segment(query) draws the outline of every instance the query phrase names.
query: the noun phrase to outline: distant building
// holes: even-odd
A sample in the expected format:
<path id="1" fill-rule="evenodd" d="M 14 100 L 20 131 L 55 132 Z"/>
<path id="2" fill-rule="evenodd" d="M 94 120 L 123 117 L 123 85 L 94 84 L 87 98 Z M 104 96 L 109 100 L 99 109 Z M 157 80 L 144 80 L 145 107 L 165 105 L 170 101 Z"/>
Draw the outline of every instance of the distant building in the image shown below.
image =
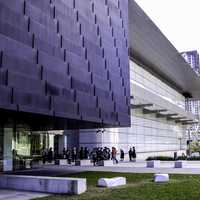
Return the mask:
<path id="1" fill-rule="evenodd" d="M 200 71 L 199 58 L 199 53 L 195 50 L 193 51 L 182 52 L 181 54 L 187 63 L 190 64 L 191 68 L 199 75 L 200 75 Z"/>
<path id="2" fill-rule="evenodd" d="M 188 99 L 186 101 L 186 106 L 185 104 L 186 110 L 187 111 L 192 113 L 197 117 L 195 118 L 200 119 L 200 100 Z"/>
<path id="3" fill-rule="evenodd" d="M 194 50 L 195 51 L 190 51 L 182 52 L 181 54 L 187 63 L 190 64 L 191 68 L 200 76 L 200 68 L 199 55 L 198 51 Z M 191 99 L 187 99 L 186 102 L 186 111 L 192 112 L 196 117 L 198 119 L 200 119 L 200 99 L 195 99 L 197 100 Z"/>

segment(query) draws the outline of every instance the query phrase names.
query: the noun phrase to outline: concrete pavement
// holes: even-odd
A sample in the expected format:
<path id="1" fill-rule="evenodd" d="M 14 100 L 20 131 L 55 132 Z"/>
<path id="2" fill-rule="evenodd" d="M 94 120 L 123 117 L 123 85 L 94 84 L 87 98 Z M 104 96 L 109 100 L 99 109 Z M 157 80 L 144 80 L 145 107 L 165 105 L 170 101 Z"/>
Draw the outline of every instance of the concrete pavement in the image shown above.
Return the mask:
<path id="1" fill-rule="evenodd" d="M 22 191 L 8 190 L 0 189 L 0 200 L 28 200 L 36 198 L 44 197 L 49 196 L 49 194 L 39 193 L 30 192 Z"/>
<path id="2" fill-rule="evenodd" d="M 174 168 L 174 162 L 172 161 L 165 161 L 161 162 L 160 168 L 147 168 L 146 166 L 146 162 L 144 161 L 139 161 L 135 162 L 121 162 L 112 166 L 104 167 L 100 167 L 86 166 L 88 167 L 80 166 L 60 166 L 56 165 L 50 166 L 42 166 L 44 167 L 38 169 L 15 172 L 15 174 L 31 175 L 48 176 L 59 176 L 65 174 L 70 174 L 87 171 L 107 171 L 112 172 L 143 173 L 159 173 L 180 174 L 200 174 L 200 161 L 188 161 L 188 164 L 186 168 Z"/>

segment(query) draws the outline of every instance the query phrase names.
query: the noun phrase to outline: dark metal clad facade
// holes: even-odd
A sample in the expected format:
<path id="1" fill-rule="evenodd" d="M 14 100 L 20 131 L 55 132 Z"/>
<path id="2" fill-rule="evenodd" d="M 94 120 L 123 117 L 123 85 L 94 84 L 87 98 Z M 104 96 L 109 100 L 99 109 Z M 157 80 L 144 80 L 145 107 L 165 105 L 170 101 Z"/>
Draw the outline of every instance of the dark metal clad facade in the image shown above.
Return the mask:
<path id="1" fill-rule="evenodd" d="M 23 116 L 40 115 L 44 121 L 46 116 L 51 120 L 55 119 L 60 125 L 56 126 L 57 129 L 62 129 L 65 123 L 69 125 L 71 120 L 77 121 L 77 126 L 82 123 L 82 127 L 99 126 L 129 126 L 130 122 L 129 107 L 130 109 L 130 85 L 129 70 L 128 47 L 128 0 L 5 0 L 0 0 L 0 108 L 4 111 L 8 111 L 15 112 L 15 116 Z M 36 122 L 40 127 L 40 122 Z"/>

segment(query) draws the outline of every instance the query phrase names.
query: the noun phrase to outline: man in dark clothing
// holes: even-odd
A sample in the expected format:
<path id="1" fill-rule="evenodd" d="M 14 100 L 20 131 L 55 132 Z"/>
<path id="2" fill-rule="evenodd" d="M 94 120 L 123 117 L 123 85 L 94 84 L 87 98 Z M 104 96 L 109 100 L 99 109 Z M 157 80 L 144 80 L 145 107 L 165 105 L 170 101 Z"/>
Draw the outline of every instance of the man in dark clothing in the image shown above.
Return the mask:
<path id="1" fill-rule="evenodd" d="M 53 159 L 53 152 L 51 147 L 48 152 L 48 162 L 51 163 Z"/>
<path id="2" fill-rule="evenodd" d="M 134 163 L 136 160 L 136 151 L 134 146 L 133 148 L 132 155 Z"/>
<path id="3" fill-rule="evenodd" d="M 72 154 L 70 149 L 68 148 L 66 152 L 66 159 L 68 160 L 68 164 L 71 164 L 72 158 Z"/>
<path id="4" fill-rule="evenodd" d="M 65 160 L 66 156 L 66 150 L 67 149 L 63 148 L 63 157 Z"/>
<path id="5" fill-rule="evenodd" d="M 123 161 L 124 161 L 124 152 L 121 148 L 120 150 L 120 160 Z"/>
<path id="6" fill-rule="evenodd" d="M 129 161 L 132 161 L 133 152 L 132 148 L 130 148 L 128 154 L 129 152 Z"/>
<path id="7" fill-rule="evenodd" d="M 89 151 L 87 147 L 85 147 L 84 150 L 84 159 L 88 159 L 89 155 Z"/>
<path id="8" fill-rule="evenodd" d="M 97 148 L 95 148 L 91 151 L 90 156 L 93 162 L 94 166 L 96 165 L 98 160 L 97 157 Z"/>
<path id="9" fill-rule="evenodd" d="M 83 147 L 81 147 L 80 152 L 80 160 L 83 160 L 84 158 L 84 151 Z"/>
<path id="10" fill-rule="evenodd" d="M 72 162 L 75 162 L 77 159 L 77 150 L 75 146 L 72 150 Z"/>
<path id="11" fill-rule="evenodd" d="M 45 164 L 47 159 L 47 149 L 43 148 L 42 151 L 42 156 L 43 164 Z"/>

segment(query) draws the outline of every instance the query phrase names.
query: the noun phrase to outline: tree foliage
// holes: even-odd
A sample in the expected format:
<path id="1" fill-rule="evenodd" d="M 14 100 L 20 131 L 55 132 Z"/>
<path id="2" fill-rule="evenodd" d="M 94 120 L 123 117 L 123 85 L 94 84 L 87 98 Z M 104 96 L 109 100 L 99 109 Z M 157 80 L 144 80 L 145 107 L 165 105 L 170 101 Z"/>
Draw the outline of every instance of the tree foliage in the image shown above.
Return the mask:
<path id="1" fill-rule="evenodd" d="M 200 142 L 198 141 L 193 141 L 190 145 L 190 149 L 191 153 L 196 153 L 196 152 L 200 153 Z"/>

